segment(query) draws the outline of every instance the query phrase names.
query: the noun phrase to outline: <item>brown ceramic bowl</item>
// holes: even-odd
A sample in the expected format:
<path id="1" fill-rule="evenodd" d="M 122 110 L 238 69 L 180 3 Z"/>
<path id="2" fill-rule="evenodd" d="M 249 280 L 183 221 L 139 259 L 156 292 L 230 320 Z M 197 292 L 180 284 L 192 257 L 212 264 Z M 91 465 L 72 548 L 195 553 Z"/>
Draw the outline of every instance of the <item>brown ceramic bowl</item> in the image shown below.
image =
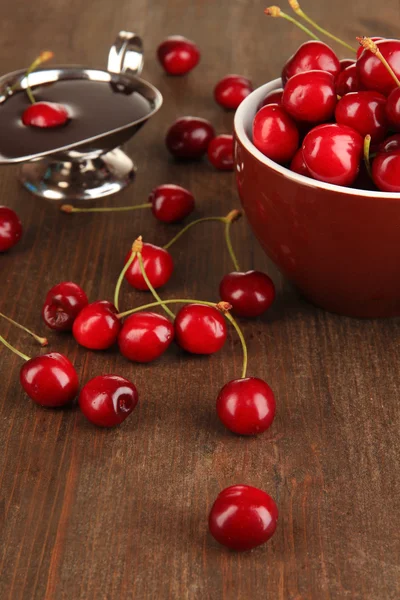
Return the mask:
<path id="1" fill-rule="evenodd" d="M 354 317 L 384 317 L 400 315 L 400 194 L 360 190 L 323 183 L 297 174 L 265 157 L 252 143 L 252 123 L 259 105 L 268 92 L 281 86 L 281 80 L 277 79 L 257 89 L 242 102 L 235 115 L 235 158 L 237 185 L 244 209 L 255 234 L 267 254 L 289 280 L 293 282 L 310 301 L 327 310 Z"/>

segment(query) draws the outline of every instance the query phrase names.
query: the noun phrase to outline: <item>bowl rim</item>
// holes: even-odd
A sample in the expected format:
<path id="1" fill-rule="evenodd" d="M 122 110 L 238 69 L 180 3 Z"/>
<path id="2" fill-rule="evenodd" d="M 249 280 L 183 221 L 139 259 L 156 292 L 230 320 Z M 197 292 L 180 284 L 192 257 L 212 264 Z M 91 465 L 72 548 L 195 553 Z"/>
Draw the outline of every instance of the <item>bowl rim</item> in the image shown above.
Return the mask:
<path id="1" fill-rule="evenodd" d="M 259 105 L 267 93 L 282 86 L 282 81 L 280 77 L 257 88 L 242 101 L 235 114 L 234 121 L 234 128 L 237 139 L 258 161 L 286 178 L 304 186 L 326 190 L 348 195 L 390 200 L 400 200 L 400 192 L 387 192 L 368 190 L 364 190 L 331 184 L 320 181 L 298 174 L 268 158 L 255 147 L 248 133 L 251 129 L 252 122 Z"/>

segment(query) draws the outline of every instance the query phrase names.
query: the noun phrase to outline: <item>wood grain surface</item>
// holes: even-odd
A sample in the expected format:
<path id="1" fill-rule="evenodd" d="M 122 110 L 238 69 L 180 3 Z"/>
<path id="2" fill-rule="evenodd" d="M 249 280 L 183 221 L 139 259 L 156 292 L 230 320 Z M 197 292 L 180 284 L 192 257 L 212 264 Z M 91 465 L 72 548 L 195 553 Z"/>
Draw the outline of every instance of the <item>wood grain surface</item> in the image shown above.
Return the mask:
<path id="1" fill-rule="evenodd" d="M 398 600 L 400 596 L 400 483 L 399 472 L 400 324 L 398 320 L 362 321 L 331 315 L 306 304 L 265 258 L 244 219 L 234 225 L 233 238 L 242 267 L 269 271 L 279 291 L 276 303 L 264 319 L 242 322 L 250 352 L 250 373 L 266 379 L 275 391 L 279 409 L 273 427 L 260 438 L 246 439 L 228 434 L 218 421 L 214 410 L 217 393 L 224 383 L 240 373 L 240 347 L 233 334 L 220 354 L 210 358 L 189 358 L 175 348 L 154 365 L 142 366 L 129 363 L 115 351 L 94 354 L 78 347 L 70 336 L 49 333 L 51 347 L 67 354 L 75 364 L 82 382 L 101 373 L 117 373 L 133 379 L 140 392 L 140 406 L 122 427 L 108 431 L 95 429 L 78 410 L 42 411 L 26 398 L 18 382 L 20 359 L 0 348 L 0 599 L 5 600 L 188 600 Z M 105 66 L 109 47 L 120 29 L 134 30 L 144 38 L 146 50 L 144 77 L 159 87 L 165 99 L 162 111 L 138 133 L 128 148 L 139 168 L 135 185 L 107 202 L 117 205 L 145 201 L 150 190 L 159 183 L 174 182 L 190 188 L 197 198 L 198 215 L 222 215 L 239 205 L 233 174 L 216 172 L 206 161 L 184 165 L 172 162 L 163 144 L 165 129 L 176 117 L 191 114 L 211 119 L 219 133 L 231 131 L 233 116 L 215 105 L 211 90 L 220 77 L 232 71 L 251 77 L 256 87 L 279 74 L 283 62 L 306 37 L 286 22 L 264 18 L 262 0 L 35 0 L 2 1 L 0 27 L 0 73 L 26 66 L 44 47 L 53 49 L 59 62 Z M 0 258 L 0 310 L 43 333 L 40 311 L 47 288 L 66 279 L 82 284 L 92 300 L 111 297 L 124 255 L 138 233 L 148 241 L 163 245 L 178 228 L 160 225 L 145 211 L 130 214 L 65 216 L 52 204 L 35 198 L 21 188 L 15 168 L 0 169 L 0 203 L 15 208 L 23 221 L 25 233 L 20 245 Z M 207 514 L 219 490 L 234 483 L 246 483 L 266 489 L 279 504 L 280 520 L 276 534 L 268 544 L 247 554 L 234 554 L 217 545 L 207 532 Z M 164 295 L 216 299 L 220 277 L 231 268 L 219 223 L 197 228 L 172 249 L 177 269 Z M 399 36 L 399 0 L 303 1 L 303 8 L 350 42 L 359 34 Z M 201 64 L 187 78 L 166 77 L 155 59 L 155 47 L 164 36 L 178 33 L 196 40 L 202 51 Z M 31 355 L 39 350 L 25 335 L 2 321 L 0 332 Z M 124 286 L 121 305 L 128 308 L 149 298 Z"/>

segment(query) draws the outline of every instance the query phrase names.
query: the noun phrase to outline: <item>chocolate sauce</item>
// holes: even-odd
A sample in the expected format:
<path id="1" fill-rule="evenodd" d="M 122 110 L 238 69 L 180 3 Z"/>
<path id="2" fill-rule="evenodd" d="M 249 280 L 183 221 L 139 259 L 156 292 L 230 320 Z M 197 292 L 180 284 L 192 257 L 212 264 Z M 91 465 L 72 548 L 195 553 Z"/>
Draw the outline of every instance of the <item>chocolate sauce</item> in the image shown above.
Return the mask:
<path id="1" fill-rule="evenodd" d="M 139 84 L 121 85 L 113 83 L 82 79 L 70 79 L 33 87 L 35 100 L 62 103 L 67 109 L 71 119 L 63 126 L 45 129 L 24 126 L 21 120 L 23 112 L 30 103 L 25 91 L 16 92 L 0 105 L 0 160 L 16 158 L 44 152 L 82 141 L 132 123 L 148 115 L 153 108 L 151 104 L 139 91 Z"/>

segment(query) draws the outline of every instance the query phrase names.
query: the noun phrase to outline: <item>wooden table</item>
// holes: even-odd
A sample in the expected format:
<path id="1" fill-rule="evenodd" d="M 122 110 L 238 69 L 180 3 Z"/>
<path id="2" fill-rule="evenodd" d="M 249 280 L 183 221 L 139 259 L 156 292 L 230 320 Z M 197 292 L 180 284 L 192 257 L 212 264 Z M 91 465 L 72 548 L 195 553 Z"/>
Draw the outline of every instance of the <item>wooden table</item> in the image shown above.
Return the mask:
<path id="1" fill-rule="evenodd" d="M 362 321 L 330 315 L 305 303 L 265 258 L 244 219 L 234 226 L 233 240 L 243 267 L 268 270 L 277 285 L 278 297 L 273 309 L 263 319 L 242 323 L 250 351 L 250 372 L 267 380 L 277 394 L 278 414 L 271 430 L 257 439 L 238 438 L 223 430 L 213 409 L 220 386 L 240 373 L 240 347 L 233 334 L 221 353 L 211 358 L 188 358 L 176 349 L 149 367 L 128 363 L 117 352 L 89 353 L 78 347 L 70 336 L 49 335 L 52 346 L 72 358 L 83 382 L 101 373 L 118 373 L 133 379 L 140 392 L 140 407 L 121 428 L 108 431 L 93 428 L 77 410 L 51 411 L 37 409 L 21 390 L 18 379 L 20 359 L 1 349 L 0 462 L 0 597 L 4 600 L 97 600 L 154 599 L 323 600 L 327 599 L 396 600 L 400 597 L 400 497 L 399 468 L 400 328 L 398 320 Z M 215 172 L 206 161 L 187 165 L 173 163 L 163 144 L 165 128 L 178 116 L 192 114 L 211 119 L 220 133 L 232 130 L 232 114 L 225 113 L 213 103 L 212 86 L 226 73 L 235 72 L 250 76 L 257 86 L 278 75 L 283 61 L 306 38 L 286 22 L 263 17 L 264 2 L 246 0 L 192 1 L 111 0 L 54 2 L 17 0 L 2 5 L 0 69 L 3 73 L 27 65 L 44 47 L 53 49 L 59 62 L 105 66 L 108 49 L 120 28 L 137 31 L 145 40 L 147 60 L 143 76 L 160 88 L 166 101 L 160 113 L 137 135 L 129 149 L 140 167 L 135 185 L 107 202 L 117 205 L 145 201 L 151 188 L 166 181 L 190 187 L 197 199 L 198 215 L 223 215 L 239 203 L 232 174 Z M 0 310 L 43 332 L 40 310 L 47 289 L 63 279 L 82 283 L 91 299 L 110 298 L 124 256 L 136 235 L 161 245 L 179 228 L 158 225 L 147 211 L 129 214 L 65 216 L 53 205 L 34 198 L 20 187 L 14 168 L 1 169 L 0 201 L 18 210 L 26 230 L 22 241 L 13 251 L 0 257 L 1 281 Z M 207 514 L 220 489 L 241 481 L 268 490 L 279 504 L 280 520 L 276 535 L 267 545 L 247 554 L 233 554 L 218 546 L 207 533 Z M 230 267 L 219 223 L 199 227 L 173 248 L 176 271 L 164 295 L 215 299 L 220 278 Z M 398 36 L 398 0 L 319 3 L 305 0 L 303 8 L 349 41 L 363 33 Z M 202 63 L 189 77 L 167 78 L 154 58 L 156 46 L 163 37 L 176 32 L 197 40 L 202 50 Z M 3 322 L 0 331 L 28 353 L 39 351 L 25 336 Z M 124 287 L 122 302 L 127 308 L 149 298 Z"/>

